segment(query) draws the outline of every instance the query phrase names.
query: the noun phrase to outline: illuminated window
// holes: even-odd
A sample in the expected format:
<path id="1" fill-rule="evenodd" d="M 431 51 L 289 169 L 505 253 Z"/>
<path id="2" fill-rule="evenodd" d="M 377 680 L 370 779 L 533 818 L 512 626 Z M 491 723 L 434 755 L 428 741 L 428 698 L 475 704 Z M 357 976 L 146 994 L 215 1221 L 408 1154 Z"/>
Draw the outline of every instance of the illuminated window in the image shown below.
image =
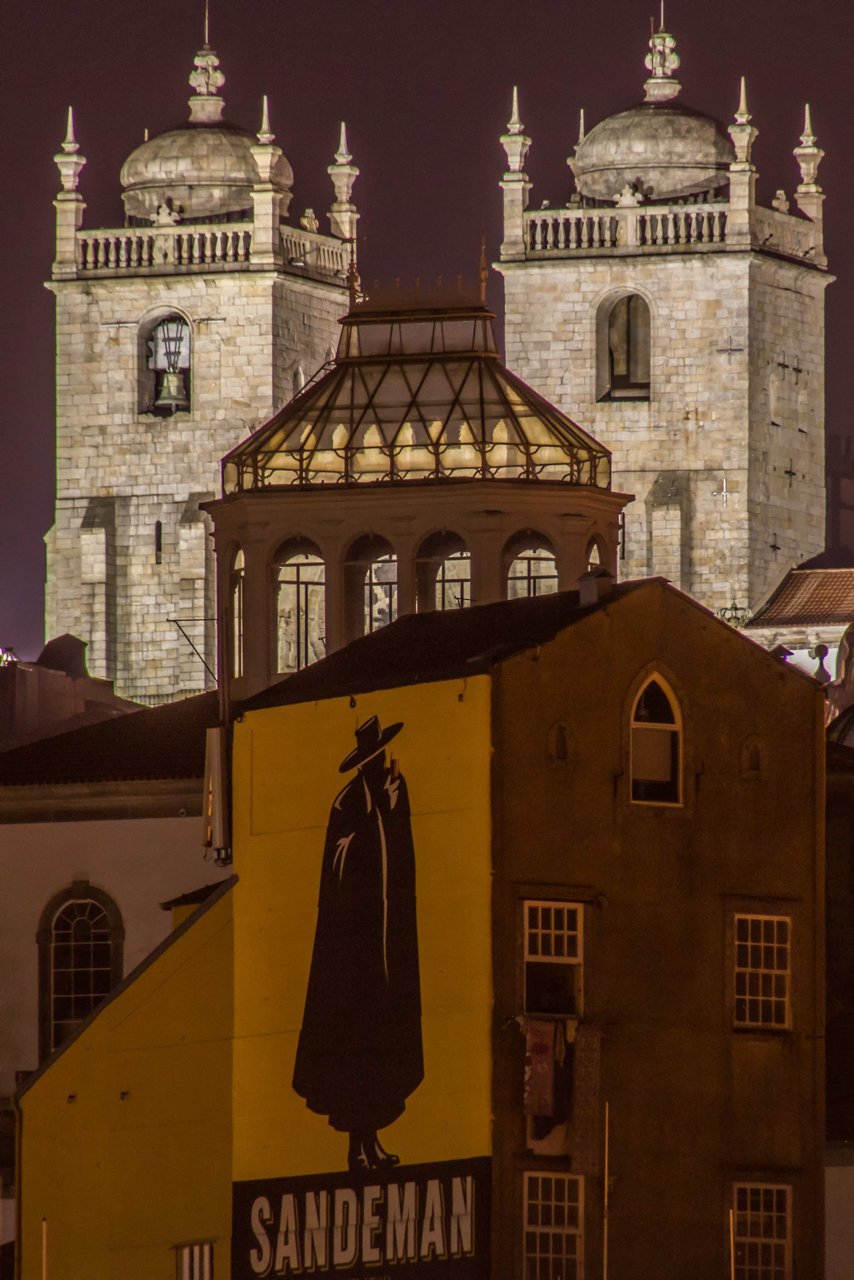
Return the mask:
<path id="1" fill-rule="evenodd" d="M 777 1184 L 743 1183 L 733 1187 L 734 1231 L 734 1280 L 791 1280 L 791 1186 Z"/>
<path id="2" fill-rule="evenodd" d="M 583 943 L 582 929 L 583 908 L 578 904 L 555 901 L 529 900 L 524 903 L 525 926 L 524 979 L 525 983 L 524 1010 L 527 1014 L 561 1016 L 577 1014 L 581 1011 Z"/>
<path id="3" fill-rule="evenodd" d="M 680 788 L 681 762 L 681 722 L 677 700 L 666 689 L 665 683 L 659 676 L 649 679 L 638 694 L 631 717 L 631 774 L 632 800 L 639 803 L 662 804 L 679 804 L 681 799 Z"/>
<path id="4" fill-rule="evenodd" d="M 346 624 L 348 637 L 352 639 L 378 630 L 396 619 L 398 612 L 398 570 L 397 557 L 391 544 L 383 537 L 376 535 L 366 535 L 355 542 L 348 551 L 344 567 Z"/>
<path id="5" fill-rule="evenodd" d="M 279 673 L 291 673 L 301 669 L 325 656 L 325 565 L 316 548 L 310 542 L 291 543 L 278 554 L 276 571 L 277 669 Z"/>
<path id="6" fill-rule="evenodd" d="M 164 415 L 190 411 L 191 406 L 190 392 L 191 372 L 191 340 L 189 324 L 181 315 L 171 314 L 160 318 L 149 328 L 141 333 L 143 351 L 141 360 L 142 370 L 140 385 L 140 412 Z"/>
<path id="7" fill-rule="evenodd" d="M 618 399 L 649 399 L 650 387 L 650 314 L 648 305 L 640 295 L 632 294 L 618 299 L 607 312 L 607 323 L 600 329 L 599 378 L 602 394 L 599 398 Z"/>
<path id="8" fill-rule="evenodd" d="M 52 899 L 43 913 L 38 935 L 40 980 L 40 1037 L 42 1058 L 59 1047 L 85 1018 L 102 1002 L 122 976 L 123 925 L 117 906 L 107 895 L 82 882 Z"/>
<path id="9" fill-rule="evenodd" d="M 734 1023 L 735 1027 L 783 1030 L 790 1026 L 790 962 L 791 920 L 787 917 L 748 915 L 736 915 L 734 922 L 735 963 L 734 980 Z"/>
<path id="10" fill-rule="evenodd" d="M 583 1280 L 583 1180 L 567 1174 L 524 1172 L 524 1280 Z"/>
<path id="11" fill-rule="evenodd" d="M 370 562 L 364 577 L 364 590 L 365 632 L 370 633 L 381 628 L 395 620 L 397 613 L 397 557 L 392 553 L 387 553 Z"/>
<path id="12" fill-rule="evenodd" d="M 230 573 L 228 593 L 230 617 L 229 642 L 228 648 L 231 674 L 234 678 L 243 676 L 244 588 L 245 560 L 242 550 L 238 550 L 234 556 Z"/>
<path id="13" fill-rule="evenodd" d="M 177 1280 L 214 1280 L 214 1246 L 212 1242 L 201 1242 L 182 1245 L 176 1247 L 176 1259 L 177 1265 L 176 1272 Z"/>
<path id="14" fill-rule="evenodd" d="M 425 540 L 418 552 L 416 563 L 419 609 L 442 611 L 467 607 L 471 604 L 471 557 L 464 541 L 456 534 L 440 532 Z"/>
<path id="15" fill-rule="evenodd" d="M 512 599 L 538 596 L 558 591 L 557 567 L 554 552 L 545 540 L 535 535 L 513 540 L 505 554 L 507 565 L 507 598 Z"/>

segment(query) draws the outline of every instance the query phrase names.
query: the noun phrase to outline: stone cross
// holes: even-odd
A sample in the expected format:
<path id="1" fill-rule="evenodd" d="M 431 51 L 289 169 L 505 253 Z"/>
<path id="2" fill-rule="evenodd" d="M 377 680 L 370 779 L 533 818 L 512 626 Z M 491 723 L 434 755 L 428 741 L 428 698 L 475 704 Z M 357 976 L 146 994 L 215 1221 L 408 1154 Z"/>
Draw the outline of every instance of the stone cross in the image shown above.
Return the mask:
<path id="1" fill-rule="evenodd" d="M 725 508 L 728 506 L 728 499 L 731 492 L 728 488 L 726 475 L 724 475 L 720 489 L 713 492 L 713 497 L 722 497 L 722 503 Z"/>
<path id="2" fill-rule="evenodd" d="M 728 338 L 728 346 L 725 348 L 718 348 L 717 351 L 723 354 L 727 354 L 728 360 L 728 364 L 731 364 L 731 360 L 732 354 L 743 352 L 744 348 L 737 348 L 733 346 L 732 338 L 731 334 Z"/>

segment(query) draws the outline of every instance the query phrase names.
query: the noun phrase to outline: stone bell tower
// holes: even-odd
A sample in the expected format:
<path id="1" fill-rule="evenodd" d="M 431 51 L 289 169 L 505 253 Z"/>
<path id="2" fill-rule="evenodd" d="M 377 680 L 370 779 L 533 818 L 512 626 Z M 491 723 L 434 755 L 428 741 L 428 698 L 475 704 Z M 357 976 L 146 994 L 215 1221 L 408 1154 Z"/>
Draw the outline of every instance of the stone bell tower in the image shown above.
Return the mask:
<path id="1" fill-rule="evenodd" d="M 84 229 L 79 177 L 84 163 L 69 111 L 67 136 L 56 159 L 62 186 L 56 204 L 56 254 L 49 287 L 56 296 L 57 484 L 55 524 L 47 536 L 46 633 L 72 632 L 87 641 L 91 673 L 112 678 L 121 695 L 151 704 L 210 686 L 215 665 L 214 581 L 209 519 L 198 506 L 219 491 L 219 458 L 294 395 L 335 352 L 339 317 L 347 308 L 346 273 L 353 253 L 358 215 L 350 197 L 357 174 L 343 128 L 330 173 L 335 193 L 329 216 L 331 234 L 323 234 L 312 210 L 289 222 L 293 171 L 271 133 L 265 98 L 260 131 L 256 135 L 225 120 L 218 57 L 207 45 L 195 56 L 188 122 L 145 141 L 130 154 L 121 171 L 126 226 L 115 229 Z"/>
<path id="2" fill-rule="evenodd" d="M 505 278 L 507 361 L 613 451 L 615 487 L 636 497 L 626 511 L 621 566 L 626 577 L 660 573 L 714 609 L 753 610 L 788 567 L 822 550 L 825 530 L 824 429 L 824 290 L 829 281 L 822 241 L 822 192 L 815 179 L 821 158 L 807 107 L 803 135 L 793 153 L 801 172 L 793 207 L 782 189 L 767 209 L 756 203 L 753 146 L 756 136 L 744 91 L 730 128 L 681 104 L 675 39 L 662 29 L 650 41 L 643 101 L 584 130 L 569 161 L 577 189 L 560 202 L 529 207 L 530 182 L 523 168 L 531 140 L 524 133 L 516 95 L 503 143 L 508 160 L 503 182 L 504 234 L 499 266 Z"/>

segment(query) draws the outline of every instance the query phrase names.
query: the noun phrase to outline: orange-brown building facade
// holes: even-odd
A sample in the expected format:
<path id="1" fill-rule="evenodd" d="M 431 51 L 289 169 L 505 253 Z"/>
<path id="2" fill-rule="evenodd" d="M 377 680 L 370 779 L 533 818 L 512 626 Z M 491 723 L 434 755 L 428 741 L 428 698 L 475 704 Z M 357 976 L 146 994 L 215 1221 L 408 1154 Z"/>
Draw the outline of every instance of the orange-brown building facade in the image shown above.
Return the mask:
<path id="1" fill-rule="evenodd" d="M 823 712 L 820 690 L 659 579 L 615 587 L 583 606 L 575 592 L 405 617 L 241 704 L 233 735 L 233 883 L 106 1005 L 22 1093 L 22 1280 L 42 1274 L 43 1219 L 47 1219 L 52 1280 L 88 1275 L 153 1280 L 178 1274 L 188 1280 L 306 1275 L 578 1280 L 633 1276 L 819 1280 L 822 1273 L 823 966 Z M 123 1170 L 118 1207 L 105 1168 Z M 145 1181 L 133 1198 L 134 1167 Z"/>

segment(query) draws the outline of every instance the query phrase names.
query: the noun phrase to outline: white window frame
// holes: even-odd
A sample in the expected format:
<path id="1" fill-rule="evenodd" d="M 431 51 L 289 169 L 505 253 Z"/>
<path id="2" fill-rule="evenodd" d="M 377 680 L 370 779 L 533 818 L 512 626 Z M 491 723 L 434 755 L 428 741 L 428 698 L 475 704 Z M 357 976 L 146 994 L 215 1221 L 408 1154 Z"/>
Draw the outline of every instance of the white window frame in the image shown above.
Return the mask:
<path id="1" fill-rule="evenodd" d="M 788 1184 L 761 1182 L 740 1182 L 733 1185 L 732 1197 L 734 1260 L 734 1280 L 792 1280 L 792 1187 Z M 784 1198 L 783 1233 L 779 1232 L 777 1202 L 781 1192 Z"/>
<path id="2" fill-rule="evenodd" d="M 532 1170 L 523 1172 L 522 1252 L 524 1280 L 584 1280 L 584 1179 L 579 1176 L 561 1172 Z M 575 1244 L 575 1258 L 564 1252 L 573 1239 Z M 546 1188 L 552 1192 L 551 1199 L 544 1199 L 542 1193 Z M 570 1185 L 575 1189 L 575 1200 L 569 1197 Z M 561 1187 L 564 1192 L 559 1201 L 555 1194 Z"/>
<path id="3" fill-rule="evenodd" d="M 198 1241 L 175 1246 L 177 1280 L 214 1280 L 214 1241 Z"/>
<path id="4" fill-rule="evenodd" d="M 792 1029 L 791 990 L 792 919 L 788 916 L 738 912 L 733 917 L 733 1027 L 739 1030 L 755 1030 L 781 1032 Z M 786 942 L 780 941 L 780 926 L 786 926 Z M 747 936 L 739 938 L 741 924 L 747 927 Z M 765 1016 L 765 1004 L 771 1005 L 771 1017 Z M 782 1006 L 783 1021 L 773 1015 Z M 759 937 L 749 936 L 756 931 L 751 926 L 758 926 Z M 744 1015 L 738 1012 L 743 1001 L 746 1005 Z"/>
<path id="5" fill-rule="evenodd" d="M 584 922 L 583 903 L 565 900 L 524 898 L 523 903 L 523 980 L 522 1003 L 525 1014 L 535 1017 L 576 1017 L 581 1014 L 583 1006 Z M 575 1013 L 551 1015 L 547 1012 L 527 1008 L 527 984 L 528 966 L 540 963 L 563 964 L 574 967 Z M 572 929 L 566 927 L 556 928 L 553 914 L 550 925 L 543 927 L 542 920 L 544 910 L 575 912 L 576 927 Z M 550 954 L 543 954 L 543 947 L 531 947 L 533 937 L 540 939 L 547 938 L 551 940 Z M 539 911 L 538 927 L 532 928 L 531 911 Z M 574 955 L 566 953 L 572 952 L 571 939 L 575 940 Z M 561 939 L 564 945 L 553 945 Z M 563 955 L 554 953 L 563 950 Z"/>

